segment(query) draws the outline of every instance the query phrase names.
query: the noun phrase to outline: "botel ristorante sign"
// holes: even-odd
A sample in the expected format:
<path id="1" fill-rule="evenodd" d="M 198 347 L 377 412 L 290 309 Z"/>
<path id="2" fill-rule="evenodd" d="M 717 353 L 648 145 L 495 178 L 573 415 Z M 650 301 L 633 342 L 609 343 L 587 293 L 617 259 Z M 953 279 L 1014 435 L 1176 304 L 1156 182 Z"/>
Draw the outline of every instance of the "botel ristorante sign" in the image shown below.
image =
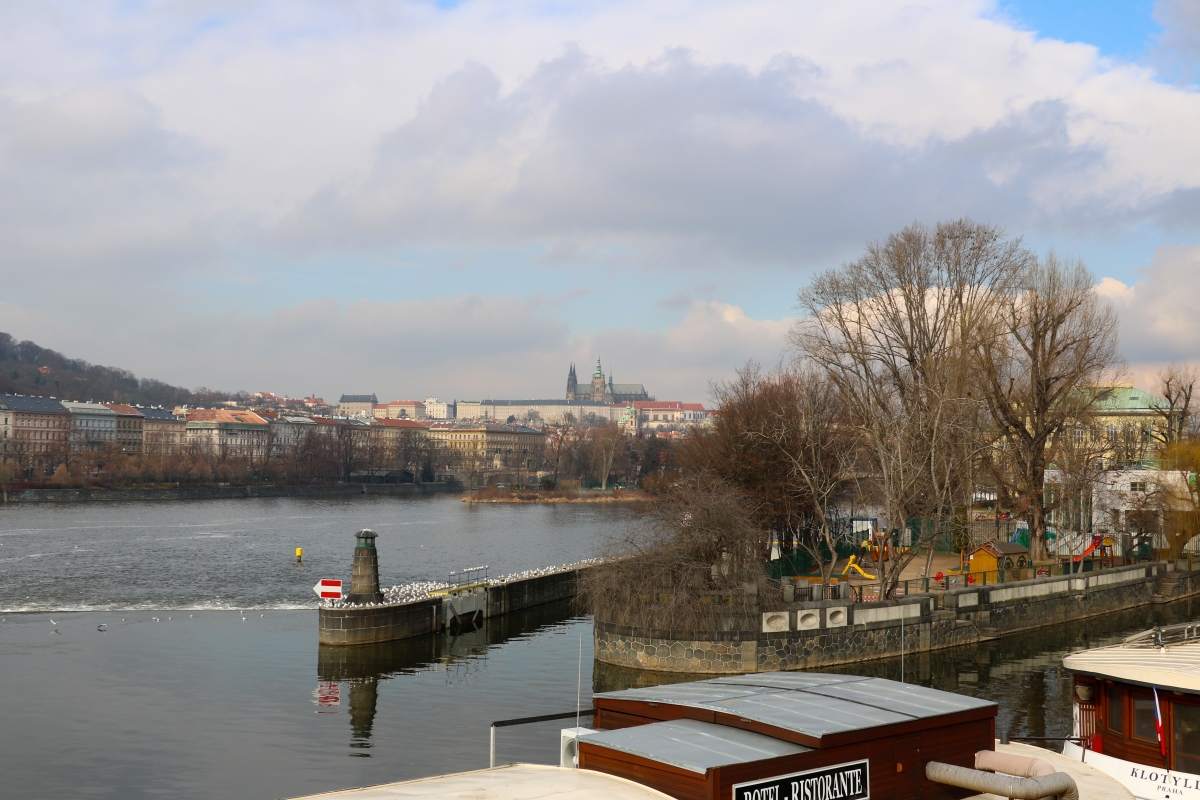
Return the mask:
<path id="1" fill-rule="evenodd" d="M 733 800 L 869 800 L 869 760 L 862 760 L 812 770 L 733 785 Z"/>

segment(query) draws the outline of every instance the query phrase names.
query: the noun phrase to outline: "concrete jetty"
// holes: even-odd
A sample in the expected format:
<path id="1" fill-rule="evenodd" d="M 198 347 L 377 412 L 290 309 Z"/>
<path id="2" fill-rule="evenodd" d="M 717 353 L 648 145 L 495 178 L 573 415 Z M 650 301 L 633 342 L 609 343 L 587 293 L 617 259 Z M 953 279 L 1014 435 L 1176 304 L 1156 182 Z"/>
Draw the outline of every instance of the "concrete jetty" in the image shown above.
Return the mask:
<path id="1" fill-rule="evenodd" d="M 381 643 L 434 633 L 456 626 L 467 625 L 551 602 L 572 599 L 576 596 L 580 567 L 497 584 L 476 580 L 440 589 L 431 597 L 408 602 L 386 603 L 379 584 L 376 533 L 369 530 L 357 532 L 350 591 L 346 599 L 350 606 L 322 605 L 319 609 L 319 644 L 345 646 Z"/>

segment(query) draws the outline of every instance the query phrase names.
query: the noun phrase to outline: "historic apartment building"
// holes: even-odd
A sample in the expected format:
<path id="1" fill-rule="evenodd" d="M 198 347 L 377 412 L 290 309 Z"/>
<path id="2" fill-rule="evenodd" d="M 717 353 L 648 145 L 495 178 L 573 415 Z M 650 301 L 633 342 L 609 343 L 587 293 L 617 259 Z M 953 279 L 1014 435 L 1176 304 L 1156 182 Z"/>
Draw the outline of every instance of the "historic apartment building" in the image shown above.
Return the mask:
<path id="1" fill-rule="evenodd" d="M 368 395 L 342 395 L 336 410 L 339 416 L 372 418 L 374 414 L 374 409 L 378 402 L 378 398 L 373 394 Z"/>
<path id="2" fill-rule="evenodd" d="M 429 438 L 443 449 L 451 466 L 469 471 L 506 469 L 528 471 L 535 470 L 540 462 L 545 443 L 543 432 L 520 425 L 463 422 L 459 423 L 435 423 L 426 428 Z"/>
<path id="3" fill-rule="evenodd" d="M 12 461 L 24 467 L 45 463 L 52 454 L 60 451 L 69 444 L 71 425 L 70 413 L 58 399 L 18 395 L 0 395 L 0 413 L 9 421 L 5 427 L 8 433 L 4 456 L 5 460 Z"/>
<path id="4" fill-rule="evenodd" d="M 425 403 L 414 400 L 400 400 L 382 404 L 376 404 L 373 409 L 373 417 L 380 419 L 401 419 L 418 420 L 425 419 L 427 411 Z"/>
<path id="5" fill-rule="evenodd" d="M 83 449 L 94 450 L 116 443 L 117 413 L 106 405 L 94 402 L 60 401 L 71 415 L 70 441 L 73 447 L 78 450 Z"/>
<path id="6" fill-rule="evenodd" d="M 268 441 L 268 422 L 254 412 L 229 409 L 195 409 L 188 411 L 185 432 L 187 447 L 192 450 L 222 457 L 243 456 L 253 457 L 265 454 Z"/>
<path id="7" fill-rule="evenodd" d="M 142 453 L 155 456 L 174 455 L 182 453 L 185 447 L 186 425 L 186 417 L 175 414 L 172 410 L 160 407 L 133 406 L 143 417 L 142 428 Z"/>
<path id="8" fill-rule="evenodd" d="M 116 438 L 123 451 L 129 453 L 140 453 L 142 448 L 144 418 L 140 412 L 130 405 L 115 403 L 108 403 L 107 406 L 116 413 Z"/>

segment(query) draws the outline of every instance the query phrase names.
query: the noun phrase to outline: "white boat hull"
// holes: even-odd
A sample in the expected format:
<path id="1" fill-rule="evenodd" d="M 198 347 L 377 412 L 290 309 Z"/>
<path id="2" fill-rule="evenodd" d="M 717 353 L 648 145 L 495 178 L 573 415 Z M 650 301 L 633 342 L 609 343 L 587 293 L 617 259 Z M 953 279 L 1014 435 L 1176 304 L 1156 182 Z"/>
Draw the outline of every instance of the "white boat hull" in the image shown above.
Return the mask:
<path id="1" fill-rule="evenodd" d="M 1082 748 L 1073 742 L 1065 742 L 1063 756 L 1085 763 L 1109 776 L 1123 785 L 1139 800 L 1200 800 L 1200 775 L 1156 768 L 1116 758 Z"/>

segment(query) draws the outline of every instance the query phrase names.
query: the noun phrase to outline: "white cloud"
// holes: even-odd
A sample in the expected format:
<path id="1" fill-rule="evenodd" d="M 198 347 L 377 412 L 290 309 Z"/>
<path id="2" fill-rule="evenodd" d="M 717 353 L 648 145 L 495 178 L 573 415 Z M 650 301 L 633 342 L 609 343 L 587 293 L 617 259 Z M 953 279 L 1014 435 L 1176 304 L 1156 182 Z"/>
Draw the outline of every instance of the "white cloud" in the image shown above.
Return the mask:
<path id="1" fill-rule="evenodd" d="M 1164 246 L 1158 249 L 1153 260 L 1144 270 L 1141 279 L 1132 285 L 1110 278 L 1104 278 L 1096 290 L 1111 300 L 1120 314 L 1122 350 L 1133 366 L 1145 363 L 1200 360 L 1200 314 L 1197 310 L 1197 300 L 1200 296 L 1200 246 Z"/>
<path id="2" fill-rule="evenodd" d="M 553 3 L 473 0 L 445 10 L 432 3 L 383 0 L 130 4 L 111 2 L 0 5 L 0 284 L 7 287 L 0 328 L 85 356 L 179 382 L 255 388 L 259 379 L 344 388 L 370 380 L 399 391 L 448 384 L 464 393 L 523 393 L 598 349 L 627 379 L 691 397 L 750 356 L 772 363 L 786 322 L 739 317 L 719 302 L 734 279 L 771 270 L 792 282 L 909 222 L 970 215 L 1048 240 L 1165 231 L 1182 242 L 1200 233 L 1200 92 L 1167 82 L 1149 67 L 1103 59 L 1093 47 L 1039 38 L 1008 23 L 991 0 L 660 2 Z M 567 324 L 565 314 L 534 297 L 547 274 L 567 275 L 577 288 L 630 279 L 629 304 L 674 294 L 674 327 L 666 310 L 640 328 Z M 1178 296 L 1157 299 L 1156 270 L 1187 272 L 1164 261 L 1137 284 L 1103 288 L 1126 305 L 1126 339 L 1138 359 L 1183 352 L 1189 323 Z M 445 284 L 352 300 L 339 279 L 361 268 L 418 271 L 395 253 L 433 252 L 473 263 L 475 272 L 446 270 Z M 1198 28 L 1189 3 L 1162 0 L 1163 46 L 1188 59 Z M 470 279 L 498 264 L 522 290 L 475 290 Z M 288 345 L 266 374 L 250 341 Z M 791 297 L 796 284 L 764 290 Z"/>
<path id="3" fill-rule="evenodd" d="M 658 333 L 616 328 L 578 336 L 548 314 L 548 302 L 462 294 L 426 302 L 308 301 L 258 316 L 235 312 L 217 317 L 179 316 L 159 319 L 136 336 L 106 336 L 100 349 L 108 355 L 101 360 L 176 384 L 226 389 L 268 390 L 293 395 L 371 392 L 394 400 L 436 393 L 446 399 L 558 397 L 564 393 L 568 363 L 590 368 L 598 355 L 618 382 L 641 382 L 660 399 L 706 400 L 709 381 L 731 377 L 734 370 L 752 358 L 773 366 L 782 352 L 791 320 L 754 320 L 736 306 L 715 302 L 694 303 L 679 324 Z M 36 325 L 47 334 L 39 343 L 52 347 L 87 335 L 78 323 L 0 302 L 0 315 L 22 327 Z"/>

